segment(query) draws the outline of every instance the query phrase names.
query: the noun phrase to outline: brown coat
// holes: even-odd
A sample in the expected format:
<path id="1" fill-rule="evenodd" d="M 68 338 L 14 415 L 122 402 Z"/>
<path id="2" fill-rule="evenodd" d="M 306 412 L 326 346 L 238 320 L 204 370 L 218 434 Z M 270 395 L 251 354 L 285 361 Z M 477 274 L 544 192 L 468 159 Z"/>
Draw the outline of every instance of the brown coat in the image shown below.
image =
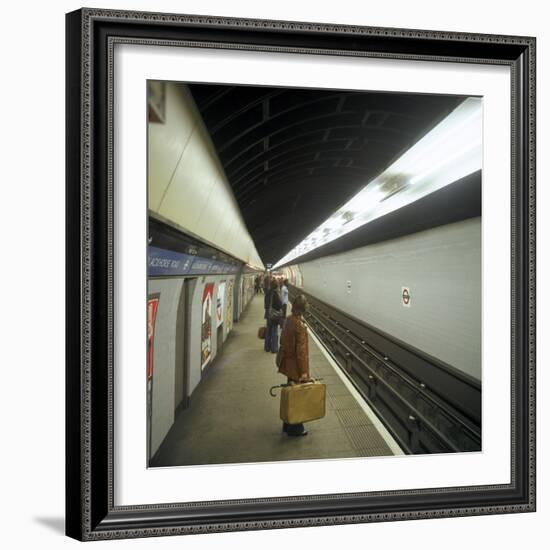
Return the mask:
<path id="1" fill-rule="evenodd" d="M 297 315 L 291 315 L 285 321 L 284 327 L 281 334 L 280 343 L 282 354 L 282 362 L 278 371 L 297 383 L 300 377 L 305 374 L 309 379 L 309 357 L 307 329 L 302 317 Z"/>

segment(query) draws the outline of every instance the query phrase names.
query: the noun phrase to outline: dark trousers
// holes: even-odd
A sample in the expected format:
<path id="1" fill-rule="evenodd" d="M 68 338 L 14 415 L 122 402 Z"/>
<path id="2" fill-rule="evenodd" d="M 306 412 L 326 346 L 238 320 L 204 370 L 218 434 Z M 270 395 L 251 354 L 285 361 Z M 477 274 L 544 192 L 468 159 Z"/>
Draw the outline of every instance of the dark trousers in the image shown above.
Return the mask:
<path id="1" fill-rule="evenodd" d="M 283 422 L 283 431 L 289 435 L 299 435 L 305 431 L 304 425 L 302 423 L 298 424 L 288 424 Z"/>
<path id="2" fill-rule="evenodd" d="M 273 354 L 278 352 L 279 344 L 278 325 L 279 326 L 277 321 L 269 321 L 268 325 L 268 329 L 270 332 L 270 350 Z"/>
<path id="3" fill-rule="evenodd" d="M 266 325 L 266 329 L 264 343 L 264 350 L 268 352 L 277 353 L 279 345 L 278 332 L 278 322 L 274 322 L 268 319 Z"/>
<path id="4" fill-rule="evenodd" d="M 268 352 L 271 351 L 271 338 L 270 321 L 266 319 L 266 328 L 264 342 L 264 350 Z"/>

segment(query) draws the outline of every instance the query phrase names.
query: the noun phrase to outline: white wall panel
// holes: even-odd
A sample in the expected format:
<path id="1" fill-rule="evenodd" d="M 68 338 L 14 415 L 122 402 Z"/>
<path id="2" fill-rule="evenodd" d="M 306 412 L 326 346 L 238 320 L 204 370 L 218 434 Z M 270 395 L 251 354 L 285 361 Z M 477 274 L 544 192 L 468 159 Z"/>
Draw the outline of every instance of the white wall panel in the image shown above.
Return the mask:
<path id="1" fill-rule="evenodd" d="M 212 172 L 213 155 L 211 151 L 205 146 L 200 134 L 196 128 L 189 140 L 177 167 L 172 181 L 159 208 L 158 213 L 164 217 L 175 222 L 183 228 L 193 230 L 196 234 L 203 236 L 199 223 L 208 205 L 216 184 L 216 174 Z"/>
<path id="2" fill-rule="evenodd" d="M 196 124 L 192 112 L 185 106 L 182 89 L 175 86 L 166 86 L 167 97 L 166 104 L 166 123 L 149 123 L 148 129 L 149 164 L 148 169 L 148 188 L 149 208 L 154 211 L 158 211 L 164 194 L 169 184 L 190 136 Z"/>
<path id="3" fill-rule="evenodd" d="M 180 84 L 166 83 L 166 123 L 149 123 L 149 207 L 151 211 L 172 222 L 183 230 L 244 261 L 259 267 L 263 266 L 243 219 L 209 136 L 187 87 Z"/>
<path id="4" fill-rule="evenodd" d="M 148 283 L 149 294 L 159 294 L 159 304 L 155 323 L 154 352 L 153 362 L 152 431 L 151 456 L 155 454 L 174 423 L 175 398 L 177 338 L 186 339 L 183 334 L 177 335 L 178 313 L 185 316 L 185 329 L 188 333 L 187 346 L 183 351 L 186 359 L 182 357 L 187 369 L 184 373 L 189 396 L 201 381 L 201 330 L 202 298 L 205 284 L 214 283 L 212 327 L 212 362 L 223 342 L 218 342 L 218 333 L 215 316 L 216 300 L 219 282 L 226 281 L 225 305 L 227 305 L 229 281 L 235 282 L 235 275 L 219 275 L 189 279 L 186 284 L 184 278 L 151 279 Z M 184 284 L 188 286 L 189 310 L 178 309 Z M 224 340 L 228 335 L 224 310 L 224 325 L 221 333 Z"/>
<path id="5" fill-rule="evenodd" d="M 212 226 L 212 241 L 219 242 L 221 246 L 228 248 L 232 246 L 232 242 L 228 237 L 229 230 L 233 227 L 240 227 L 235 225 L 236 219 L 225 215 L 227 204 L 232 204 L 233 196 L 226 187 L 222 187 L 219 193 L 212 197 L 212 211 L 208 214 L 213 218 L 215 217 L 217 223 Z M 239 252 L 244 259 L 247 256 L 249 251 L 242 246 L 243 243 L 234 243 L 239 245 Z"/>
<path id="6" fill-rule="evenodd" d="M 301 264 L 304 277 L 304 290 L 351 315 L 479 379 L 481 374 L 481 218 L 475 218 L 421 232 L 411 235 Z M 404 307 L 401 299 L 402 287 L 410 287 L 411 307 Z"/>
<path id="7" fill-rule="evenodd" d="M 220 240 L 220 242 L 223 242 L 225 247 L 229 248 L 229 243 L 236 241 L 237 237 L 240 227 L 237 223 L 237 220 L 233 219 L 227 218 L 227 223 L 225 231 L 223 234 L 217 236 Z"/>
<path id="8" fill-rule="evenodd" d="M 151 457 L 155 454 L 174 422 L 175 396 L 176 342 L 176 334 L 178 307 L 184 279 L 153 279 L 148 282 L 148 294 L 160 294 L 155 323 L 153 358 L 152 420 L 151 425 Z"/>

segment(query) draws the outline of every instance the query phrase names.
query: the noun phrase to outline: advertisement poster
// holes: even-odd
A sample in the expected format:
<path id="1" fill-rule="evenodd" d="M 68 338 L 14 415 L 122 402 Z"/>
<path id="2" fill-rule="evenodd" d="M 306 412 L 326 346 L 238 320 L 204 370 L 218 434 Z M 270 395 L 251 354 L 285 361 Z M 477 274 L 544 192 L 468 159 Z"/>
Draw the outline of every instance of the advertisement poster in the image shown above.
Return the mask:
<path id="1" fill-rule="evenodd" d="M 228 282 L 227 303 L 226 306 L 226 329 L 228 333 L 231 329 L 232 331 L 233 321 L 233 292 L 234 280 L 230 279 Z"/>
<path id="2" fill-rule="evenodd" d="M 153 354 L 154 332 L 156 315 L 158 307 L 159 298 L 152 298 L 148 300 L 148 306 L 147 311 L 148 311 L 147 334 L 148 341 L 147 344 L 147 378 L 149 381 L 152 377 L 153 371 Z"/>
<path id="3" fill-rule="evenodd" d="M 214 284 L 210 283 L 205 285 L 203 293 L 202 304 L 201 344 L 201 370 L 205 368 L 211 358 L 212 348 L 211 336 L 212 328 L 212 307 Z"/>
<path id="4" fill-rule="evenodd" d="M 159 301 L 159 296 L 148 298 L 147 309 L 147 431 L 148 453 L 148 458 L 150 458 L 151 452 L 151 432 L 152 410 L 153 369 L 154 334 L 155 324 Z"/>
<path id="5" fill-rule="evenodd" d="M 216 319 L 217 323 L 216 326 L 218 327 L 222 325 L 224 321 L 224 307 L 225 295 L 226 281 L 221 281 L 218 286 L 217 298 L 216 313 Z"/>

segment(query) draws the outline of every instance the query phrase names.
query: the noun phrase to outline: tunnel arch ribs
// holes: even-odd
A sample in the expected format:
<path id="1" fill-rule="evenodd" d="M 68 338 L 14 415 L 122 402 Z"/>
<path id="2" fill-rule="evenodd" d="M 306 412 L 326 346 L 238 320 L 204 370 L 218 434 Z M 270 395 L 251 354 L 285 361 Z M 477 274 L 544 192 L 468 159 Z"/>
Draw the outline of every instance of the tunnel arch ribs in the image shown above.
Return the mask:
<path id="1" fill-rule="evenodd" d="M 288 252 L 290 243 L 298 243 L 324 220 L 324 216 L 349 199 L 450 112 L 463 98 L 459 96 L 450 96 L 322 89 L 298 89 L 255 86 L 188 84 L 205 123 L 261 258 L 266 263 L 274 263 Z M 260 232 L 255 232 L 259 220 L 266 220 L 261 206 L 270 203 L 274 189 L 285 205 L 294 205 L 296 195 L 322 197 L 315 213 L 304 217 L 299 210 L 293 209 L 285 215 L 285 230 L 278 239 L 264 240 Z"/>

